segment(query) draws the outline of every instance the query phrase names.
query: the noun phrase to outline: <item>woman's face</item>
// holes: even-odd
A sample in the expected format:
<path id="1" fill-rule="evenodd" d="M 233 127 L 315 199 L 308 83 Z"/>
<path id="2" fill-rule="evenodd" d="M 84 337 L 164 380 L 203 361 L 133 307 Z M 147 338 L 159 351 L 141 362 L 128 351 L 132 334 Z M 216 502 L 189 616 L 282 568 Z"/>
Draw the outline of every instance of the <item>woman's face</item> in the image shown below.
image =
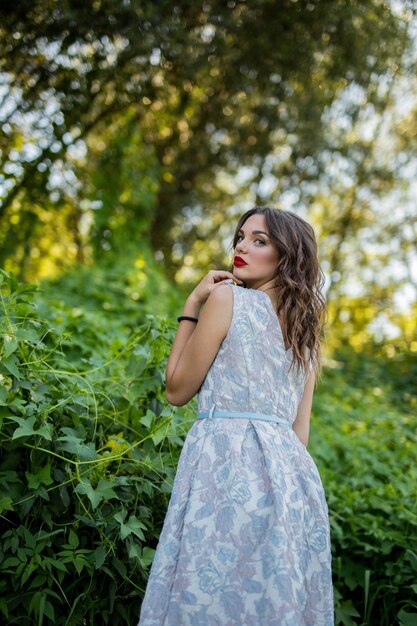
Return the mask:
<path id="1" fill-rule="evenodd" d="M 247 287 L 257 289 L 262 286 L 272 286 L 275 279 L 278 260 L 278 252 L 270 239 L 266 222 L 264 215 L 260 214 L 253 214 L 244 222 L 238 235 L 234 250 L 233 263 L 234 267 L 233 272 L 237 277 L 244 281 Z M 239 265 L 235 257 L 240 257 L 247 263 Z"/>

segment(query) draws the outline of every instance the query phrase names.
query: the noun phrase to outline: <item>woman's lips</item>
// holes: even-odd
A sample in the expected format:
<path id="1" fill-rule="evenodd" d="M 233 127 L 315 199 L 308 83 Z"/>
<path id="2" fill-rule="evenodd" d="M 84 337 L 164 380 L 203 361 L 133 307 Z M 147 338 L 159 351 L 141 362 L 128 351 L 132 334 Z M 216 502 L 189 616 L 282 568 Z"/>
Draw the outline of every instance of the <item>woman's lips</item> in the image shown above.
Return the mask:
<path id="1" fill-rule="evenodd" d="M 234 266 L 241 267 L 245 266 L 248 264 L 242 260 L 236 259 L 234 261 Z"/>

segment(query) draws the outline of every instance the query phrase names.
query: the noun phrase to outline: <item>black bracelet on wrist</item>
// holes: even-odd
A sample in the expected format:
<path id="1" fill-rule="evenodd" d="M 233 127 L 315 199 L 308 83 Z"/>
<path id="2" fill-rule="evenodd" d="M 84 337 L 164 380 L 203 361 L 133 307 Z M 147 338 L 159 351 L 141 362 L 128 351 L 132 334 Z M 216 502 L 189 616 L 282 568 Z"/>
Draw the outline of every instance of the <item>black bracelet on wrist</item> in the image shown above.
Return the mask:
<path id="1" fill-rule="evenodd" d="M 191 321 L 198 322 L 198 318 L 189 316 L 179 316 L 177 319 L 178 323 L 179 322 L 182 320 L 189 320 Z"/>

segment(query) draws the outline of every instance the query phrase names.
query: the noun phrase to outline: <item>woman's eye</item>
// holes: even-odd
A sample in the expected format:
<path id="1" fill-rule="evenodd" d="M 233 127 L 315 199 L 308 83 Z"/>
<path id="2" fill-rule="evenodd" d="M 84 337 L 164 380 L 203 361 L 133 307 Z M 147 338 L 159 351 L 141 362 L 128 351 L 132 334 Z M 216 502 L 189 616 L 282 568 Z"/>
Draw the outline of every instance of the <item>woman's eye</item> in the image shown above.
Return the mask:
<path id="1" fill-rule="evenodd" d="M 264 241 L 260 239 L 256 239 L 255 241 L 259 241 L 263 244 L 265 244 L 265 242 Z M 238 235 L 236 241 L 236 242 L 243 237 L 240 235 Z"/>

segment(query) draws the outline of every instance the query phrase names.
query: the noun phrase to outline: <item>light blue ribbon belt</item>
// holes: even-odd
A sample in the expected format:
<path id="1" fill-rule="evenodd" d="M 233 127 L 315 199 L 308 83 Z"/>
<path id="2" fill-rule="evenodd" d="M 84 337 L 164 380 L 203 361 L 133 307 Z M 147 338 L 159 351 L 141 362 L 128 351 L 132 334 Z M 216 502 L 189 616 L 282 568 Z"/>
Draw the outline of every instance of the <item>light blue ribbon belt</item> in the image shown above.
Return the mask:
<path id="1" fill-rule="evenodd" d="M 212 408 L 209 410 L 200 411 L 197 416 L 197 419 L 209 418 L 213 417 L 226 418 L 240 418 L 255 419 L 264 420 L 281 424 L 290 428 L 292 427 L 292 424 L 287 420 L 276 415 L 253 412 L 227 411 L 223 411 Z"/>

